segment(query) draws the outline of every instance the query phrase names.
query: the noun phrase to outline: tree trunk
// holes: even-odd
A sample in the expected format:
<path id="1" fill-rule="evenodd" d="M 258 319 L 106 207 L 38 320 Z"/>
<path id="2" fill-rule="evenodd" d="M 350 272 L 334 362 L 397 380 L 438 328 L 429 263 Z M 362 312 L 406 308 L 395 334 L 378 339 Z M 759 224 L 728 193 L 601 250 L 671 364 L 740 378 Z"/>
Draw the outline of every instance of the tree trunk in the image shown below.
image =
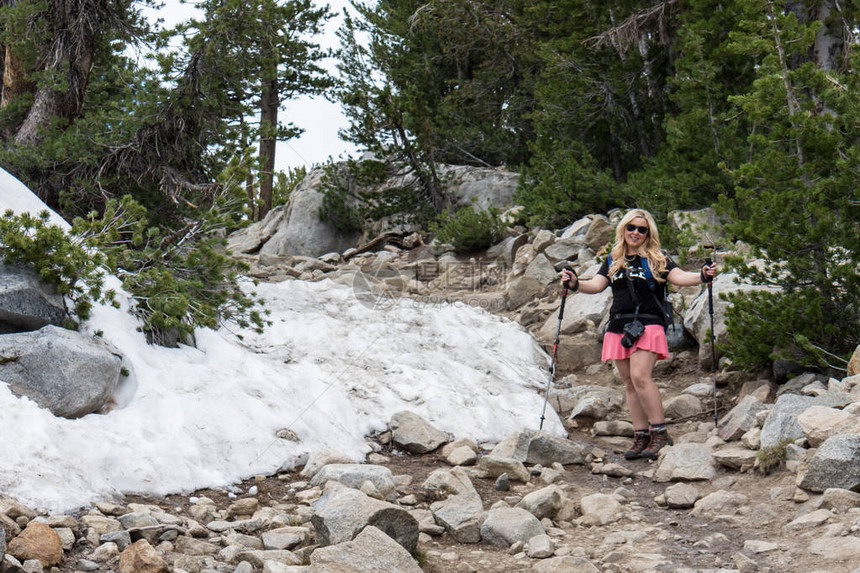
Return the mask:
<path id="1" fill-rule="evenodd" d="M 56 24 L 51 50 L 45 61 L 45 69 L 54 71 L 57 76 L 57 83 L 65 84 L 62 91 L 53 86 L 40 87 L 36 92 L 34 102 L 15 137 L 17 143 L 36 145 L 44 138 L 42 130 L 50 125 L 54 116 L 69 122 L 73 121 L 82 107 L 92 65 L 95 37 L 102 25 L 99 13 L 100 9 L 95 1 L 51 0 L 52 14 Z"/>
<path id="2" fill-rule="evenodd" d="M 822 23 L 822 27 L 816 35 L 815 44 L 815 56 L 817 66 L 823 70 L 837 70 L 840 57 L 845 47 L 845 26 L 841 18 L 830 18 L 833 0 L 824 0 L 818 8 L 818 18 Z"/>
<path id="3" fill-rule="evenodd" d="M 3 50 L 2 62 L 3 68 L 3 78 L 2 101 L 0 101 L 0 107 L 4 107 L 10 103 L 18 96 L 25 93 L 32 92 L 35 86 L 32 82 L 27 81 L 27 71 L 24 67 L 23 61 L 12 52 L 11 48 L 7 45 Z"/>
<path id="4" fill-rule="evenodd" d="M 262 203 L 259 208 L 258 219 L 262 220 L 272 208 L 274 168 L 276 148 L 276 132 L 278 124 L 278 112 L 279 102 L 278 79 L 264 80 L 264 86 L 260 106 L 261 112 L 260 116 L 261 130 L 259 156 L 260 154 L 260 198 Z"/>

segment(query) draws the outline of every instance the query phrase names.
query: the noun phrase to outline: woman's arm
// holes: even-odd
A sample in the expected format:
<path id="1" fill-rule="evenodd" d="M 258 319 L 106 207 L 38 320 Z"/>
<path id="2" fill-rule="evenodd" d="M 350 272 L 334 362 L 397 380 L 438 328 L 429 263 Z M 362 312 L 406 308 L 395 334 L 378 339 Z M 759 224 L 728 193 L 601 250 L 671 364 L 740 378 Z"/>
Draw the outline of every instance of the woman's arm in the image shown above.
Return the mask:
<path id="1" fill-rule="evenodd" d="M 563 282 L 568 281 L 571 289 L 575 291 L 582 292 L 588 294 L 593 294 L 601 292 L 609 285 L 609 281 L 604 275 L 597 275 L 588 279 L 579 280 L 577 276 L 566 268 L 561 273 L 561 278 Z"/>
<path id="2" fill-rule="evenodd" d="M 709 279 L 713 279 L 716 275 L 717 264 L 713 263 L 709 266 L 705 265 L 699 272 L 692 272 L 684 271 L 679 267 L 675 267 L 669 272 L 667 277 L 670 283 L 677 286 L 694 286 L 702 284 Z"/>

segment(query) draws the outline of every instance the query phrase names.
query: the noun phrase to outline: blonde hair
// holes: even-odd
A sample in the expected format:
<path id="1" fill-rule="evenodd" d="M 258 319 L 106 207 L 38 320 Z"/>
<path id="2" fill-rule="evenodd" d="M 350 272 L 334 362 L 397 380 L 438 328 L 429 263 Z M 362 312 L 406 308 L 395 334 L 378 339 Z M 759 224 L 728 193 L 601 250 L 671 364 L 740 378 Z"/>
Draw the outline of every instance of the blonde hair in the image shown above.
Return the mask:
<path id="1" fill-rule="evenodd" d="M 623 216 L 616 228 L 616 239 L 611 251 L 611 264 L 609 270 L 609 277 L 613 276 L 620 270 L 627 267 L 627 245 L 624 239 L 625 227 L 635 218 L 643 218 L 647 221 L 648 231 L 645 241 L 640 249 L 639 255 L 648 259 L 649 267 L 655 280 L 659 282 L 665 282 L 661 275 L 665 272 L 667 264 L 665 255 L 661 251 L 659 235 L 655 221 L 650 213 L 642 209 L 632 209 Z"/>

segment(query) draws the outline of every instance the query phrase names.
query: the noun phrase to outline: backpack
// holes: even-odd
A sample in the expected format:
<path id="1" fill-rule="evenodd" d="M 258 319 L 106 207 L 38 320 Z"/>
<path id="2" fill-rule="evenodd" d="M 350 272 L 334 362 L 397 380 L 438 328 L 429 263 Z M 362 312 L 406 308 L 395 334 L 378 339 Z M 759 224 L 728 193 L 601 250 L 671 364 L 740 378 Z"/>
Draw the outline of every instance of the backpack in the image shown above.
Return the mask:
<path id="1" fill-rule="evenodd" d="M 667 296 L 661 301 L 656 294 L 656 282 L 650 269 L 647 257 L 640 257 L 648 285 L 654 298 L 662 312 L 662 321 L 665 330 L 674 324 L 674 312 L 672 303 L 668 296 L 668 286 L 666 290 Z M 611 267 L 612 261 L 611 253 L 607 258 L 607 265 Z"/>

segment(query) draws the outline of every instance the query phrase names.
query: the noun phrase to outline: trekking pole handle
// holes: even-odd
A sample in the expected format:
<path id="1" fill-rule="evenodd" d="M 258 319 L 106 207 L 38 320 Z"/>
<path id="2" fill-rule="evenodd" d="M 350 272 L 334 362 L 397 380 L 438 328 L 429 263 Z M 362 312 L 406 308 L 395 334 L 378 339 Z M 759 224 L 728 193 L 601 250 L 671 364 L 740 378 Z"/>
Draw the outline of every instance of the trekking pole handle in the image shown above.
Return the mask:
<path id="1" fill-rule="evenodd" d="M 570 266 L 565 266 L 564 269 L 574 275 L 574 276 L 577 280 L 578 281 L 578 277 L 574 269 Z M 563 281 L 563 285 L 564 289 L 571 289 L 570 281 L 568 279 L 567 281 Z"/>
<path id="2" fill-rule="evenodd" d="M 705 266 L 710 267 L 713 263 L 712 259 L 706 256 L 705 261 Z M 707 275 L 706 273 L 702 273 L 706 276 L 707 280 L 706 282 L 711 283 L 713 279 L 710 275 Z"/>

